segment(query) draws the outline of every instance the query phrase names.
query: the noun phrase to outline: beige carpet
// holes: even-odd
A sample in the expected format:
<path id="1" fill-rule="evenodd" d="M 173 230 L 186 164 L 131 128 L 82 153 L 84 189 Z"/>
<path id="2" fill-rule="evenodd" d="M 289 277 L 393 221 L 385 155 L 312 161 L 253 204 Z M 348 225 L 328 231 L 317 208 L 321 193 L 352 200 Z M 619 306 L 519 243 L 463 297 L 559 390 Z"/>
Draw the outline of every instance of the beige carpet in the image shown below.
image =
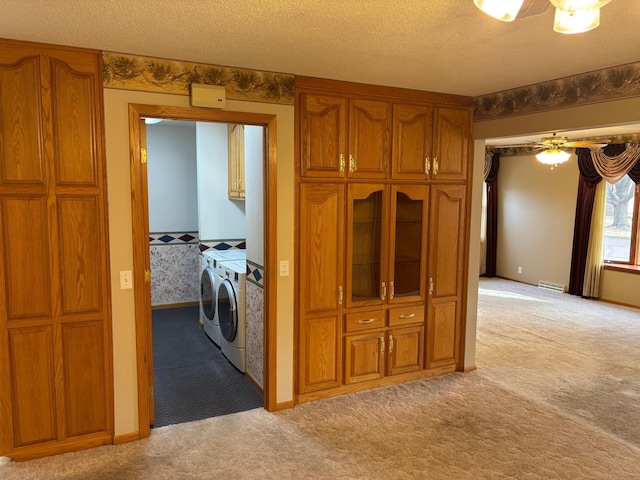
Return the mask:
<path id="1" fill-rule="evenodd" d="M 261 409 L 153 430 L 151 437 L 138 442 L 0 466 L 1 480 L 60 479 L 304 479 L 640 479 L 640 374 L 640 311 L 538 290 L 534 287 L 498 280 L 482 280 L 480 293 L 477 372 L 454 374 L 300 405 L 291 410 L 272 414 Z"/>

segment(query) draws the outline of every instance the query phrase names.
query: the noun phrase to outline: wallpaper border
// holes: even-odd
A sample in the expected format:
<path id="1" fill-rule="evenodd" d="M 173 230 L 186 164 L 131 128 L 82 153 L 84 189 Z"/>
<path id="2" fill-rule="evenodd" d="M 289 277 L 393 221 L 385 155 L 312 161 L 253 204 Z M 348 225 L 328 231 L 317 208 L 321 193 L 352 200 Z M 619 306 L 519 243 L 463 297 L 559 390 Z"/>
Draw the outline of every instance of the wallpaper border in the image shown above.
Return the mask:
<path id="1" fill-rule="evenodd" d="M 121 53 L 103 52 L 103 87 L 108 88 L 167 93 L 183 95 L 189 95 L 191 83 L 225 86 L 227 99 L 294 105 L 294 76 L 289 74 L 268 72 L 230 67 L 141 56 Z"/>
<path id="2" fill-rule="evenodd" d="M 640 96 L 640 62 L 636 62 L 549 81 L 477 97 L 474 101 L 474 121 L 482 121 L 540 112 Z"/>

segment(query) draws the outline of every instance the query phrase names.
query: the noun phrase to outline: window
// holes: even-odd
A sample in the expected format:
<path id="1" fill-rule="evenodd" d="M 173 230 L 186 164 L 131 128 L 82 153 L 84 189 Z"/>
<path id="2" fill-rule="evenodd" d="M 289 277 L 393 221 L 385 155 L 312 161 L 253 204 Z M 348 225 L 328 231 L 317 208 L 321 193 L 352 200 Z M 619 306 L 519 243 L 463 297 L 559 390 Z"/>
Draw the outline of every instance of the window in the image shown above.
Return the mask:
<path id="1" fill-rule="evenodd" d="M 636 265 L 640 264 L 640 257 L 638 250 L 640 243 L 640 229 L 638 219 L 640 212 L 640 184 L 637 185 L 626 175 L 613 185 L 607 184 L 605 208 L 604 239 L 604 262 Z"/>

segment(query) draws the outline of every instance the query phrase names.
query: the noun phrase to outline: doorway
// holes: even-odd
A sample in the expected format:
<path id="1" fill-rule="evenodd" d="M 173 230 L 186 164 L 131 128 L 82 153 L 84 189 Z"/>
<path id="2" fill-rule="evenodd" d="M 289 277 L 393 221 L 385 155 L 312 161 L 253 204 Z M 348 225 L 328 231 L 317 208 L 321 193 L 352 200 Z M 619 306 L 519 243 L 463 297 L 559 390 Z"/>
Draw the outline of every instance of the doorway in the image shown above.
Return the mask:
<path id="1" fill-rule="evenodd" d="M 131 149 L 132 207 L 134 273 L 137 363 L 139 427 L 140 437 L 148 436 L 153 417 L 153 362 L 151 318 L 148 193 L 146 155 L 146 129 L 143 118 L 148 117 L 175 120 L 184 120 L 262 126 L 265 132 L 264 149 L 264 281 L 264 375 L 263 405 L 268 411 L 276 408 L 275 389 L 275 329 L 272 324 L 275 318 L 276 279 L 274 274 L 276 261 L 276 234 L 275 230 L 276 198 L 275 152 L 276 148 L 275 127 L 276 119 L 274 115 L 211 110 L 196 108 L 130 104 L 129 109 L 130 143 Z"/>

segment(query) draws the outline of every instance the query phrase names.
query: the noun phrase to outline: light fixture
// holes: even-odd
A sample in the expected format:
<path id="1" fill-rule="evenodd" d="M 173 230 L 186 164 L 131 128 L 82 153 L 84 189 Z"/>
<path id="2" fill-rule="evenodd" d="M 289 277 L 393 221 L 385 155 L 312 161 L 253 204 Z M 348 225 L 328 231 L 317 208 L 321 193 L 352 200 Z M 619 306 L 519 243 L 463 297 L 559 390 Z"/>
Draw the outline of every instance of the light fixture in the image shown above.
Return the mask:
<path id="1" fill-rule="evenodd" d="M 537 160 L 546 165 L 550 165 L 554 167 L 560 164 L 564 163 L 570 158 L 571 154 L 565 151 L 560 149 L 557 145 L 551 145 L 550 147 L 544 150 L 536 155 Z"/>
<path id="2" fill-rule="evenodd" d="M 516 17 L 522 5 L 524 0 L 474 0 L 474 4 L 482 11 L 488 15 L 499 20 L 507 22 L 512 22 Z"/>
<path id="3" fill-rule="evenodd" d="M 600 9 L 596 8 L 592 10 L 586 10 L 568 11 L 557 8 L 554 19 L 554 31 L 566 34 L 573 34 L 587 32 L 599 26 L 600 20 Z"/>
<path id="4" fill-rule="evenodd" d="M 156 124 L 162 121 L 162 119 L 156 118 L 151 118 L 145 117 L 145 124 L 149 125 Z"/>
<path id="5" fill-rule="evenodd" d="M 556 7 L 556 11 L 554 19 L 554 31 L 565 34 L 572 34 L 585 32 L 593 29 L 599 26 L 600 20 L 600 8 L 608 4 L 611 0 L 550 0 L 551 4 Z M 523 4 L 523 0 L 474 0 L 474 4 L 482 11 L 492 17 L 505 22 L 512 22 L 518 14 Z"/>

